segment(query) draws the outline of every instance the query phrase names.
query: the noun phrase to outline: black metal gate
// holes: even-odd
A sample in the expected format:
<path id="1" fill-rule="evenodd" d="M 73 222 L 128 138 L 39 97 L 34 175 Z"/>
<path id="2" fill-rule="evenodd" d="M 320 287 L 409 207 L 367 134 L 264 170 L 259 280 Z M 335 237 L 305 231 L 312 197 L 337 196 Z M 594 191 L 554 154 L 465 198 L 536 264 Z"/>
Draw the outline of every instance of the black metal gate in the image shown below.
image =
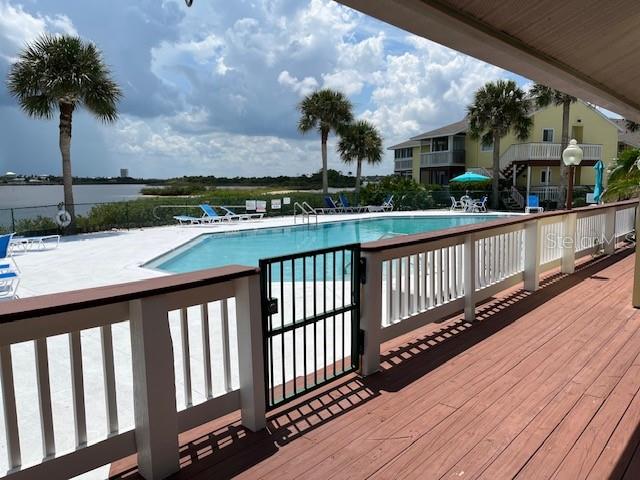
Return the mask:
<path id="1" fill-rule="evenodd" d="M 360 254 L 359 244 L 354 244 L 260 260 L 261 288 L 265 366 L 265 385 L 267 410 L 274 408 L 359 368 Z"/>

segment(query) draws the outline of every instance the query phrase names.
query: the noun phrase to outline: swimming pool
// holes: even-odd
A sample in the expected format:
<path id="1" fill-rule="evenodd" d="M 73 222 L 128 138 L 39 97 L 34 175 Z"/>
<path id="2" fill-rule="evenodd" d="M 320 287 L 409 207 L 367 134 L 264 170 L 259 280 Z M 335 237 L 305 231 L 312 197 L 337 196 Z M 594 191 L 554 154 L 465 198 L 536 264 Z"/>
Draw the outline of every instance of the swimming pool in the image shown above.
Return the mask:
<path id="1" fill-rule="evenodd" d="M 257 266 L 260 259 L 360 242 L 366 242 L 403 235 L 419 233 L 494 220 L 501 215 L 454 215 L 448 216 L 392 216 L 355 220 L 328 222 L 318 224 L 264 228 L 240 231 L 203 234 L 179 248 L 148 262 L 145 267 L 175 273 L 181 273 L 233 264 Z"/>

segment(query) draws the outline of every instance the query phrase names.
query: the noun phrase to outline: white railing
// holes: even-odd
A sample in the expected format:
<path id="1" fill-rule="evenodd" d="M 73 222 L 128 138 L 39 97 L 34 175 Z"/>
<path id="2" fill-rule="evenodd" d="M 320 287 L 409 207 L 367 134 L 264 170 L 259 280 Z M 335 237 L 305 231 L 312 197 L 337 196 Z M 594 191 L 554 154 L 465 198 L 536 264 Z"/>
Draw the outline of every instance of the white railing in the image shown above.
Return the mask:
<path id="1" fill-rule="evenodd" d="M 421 161 L 420 162 L 421 167 L 447 166 L 448 165 L 465 165 L 465 150 L 455 150 L 453 151 L 432 152 L 426 153 L 421 153 L 420 156 Z"/>
<path id="2" fill-rule="evenodd" d="M 140 473 L 146 478 L 163 478 L 178 470 L 178 434 L 242 408 L 243 424 L 253 431 L 264 427 L 264 395 L 259 277 L 256 268 L 228 267 L 219 269 L 89 290 L 25 299 L 7 303 L 0 316 L 0 374 L 9 478 L 71 478 L 137 452 Z M 63 442 L 74 437 L 74 443 Z"/>
<path id="3" fill-rule="evenodd" d="M 407 159 L 396 159 L 394 165 L 394 171 L 398 171 L 411 170 L 413 161 L 411 157 Z"/>
<path id="4" fill-rule="evenodd" d="M 533 187 L 530 187 L 530 193 L 538 196 L 540 201 L 548 201 L 555 202 L 559 201 L 560 191 L 559 186 L 537 186 Z"/>
<path id="5" fill-rule="evenodd" d="M 616 204 L 581 208 L 568 212 L 551 212 L 459 228 L 441 232 L 377 241 L 362 246 L 362 253 L 366 261 L 367 279 L 363 290 L 361 326 L 365 331 L 364 356 L 362 362 L 363 373 L 368 374 L 378 371 L 380 344 L 431 322 L 440 320 L 456 312 L 464 310 L 467 321 L 474 321 L 476 304 L 522 281 L 526 290 L 537 290 L 541 272 L 560 266 L 563 273 L 573 273 L 577 259 L 590 254 L 612 253 L 619 242 L 634 229 L 636 202 L 620 202 Z"/>
<path id="6" fill-rule="evenodd" d="M 526 202 L 524 197 L 520 192 L 515 186 L 512 186 L 510 190 L 511 198 L 517 203 L 520 208 L 524 208 Z"/>
<path id="7" fill-rule="evenodd" d="M 503 169 L 508 166 L 511 162 L 517 161 L 540 160 L 560 160 L 561 156 L 561 144 L 557 143 L 523 143 L 521 144 L 512 144 L 500 157 L 500 168 Z M 584 160 L 602 160 L 602 145 L 596 144 L 581 144 Z"/>

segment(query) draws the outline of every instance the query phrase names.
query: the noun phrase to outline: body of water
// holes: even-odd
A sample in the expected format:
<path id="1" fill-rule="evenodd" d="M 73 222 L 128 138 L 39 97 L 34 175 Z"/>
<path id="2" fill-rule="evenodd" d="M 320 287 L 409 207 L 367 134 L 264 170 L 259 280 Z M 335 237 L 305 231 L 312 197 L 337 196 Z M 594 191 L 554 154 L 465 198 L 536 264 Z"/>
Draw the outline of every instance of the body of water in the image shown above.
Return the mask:
<path id="1" fill-rule="evenodd" d="M 145 266 L 175 273 L 181 273 L 233 264 L 257 266 L 260 259 L 361 242 L 366 242 L 403 235 L 439 230 L 458 226 L 495 220 L 500 215 L 484 216 L 453 215 L 448 216 L 420 217 L 416 216 L 380 218 L 322 223 L 317 225 L 310 225 L 256 229 L 237 232 L 205 234 L 198 237 L 181 248 L 150 262 Z"/>
<path id="2" fill-rule="evenodd" d="M 0 209 L 49 205 L 55 205 L 64 200 L 63 185 L 0 185 Z M 134 184 L 103 184 L 99 185 L 74 185 L 73 190 L 75 203 L 79 204 L 86 203 L 104 203 L 131 200 L 141 196 L 140 191 L 146 185 Z"/>

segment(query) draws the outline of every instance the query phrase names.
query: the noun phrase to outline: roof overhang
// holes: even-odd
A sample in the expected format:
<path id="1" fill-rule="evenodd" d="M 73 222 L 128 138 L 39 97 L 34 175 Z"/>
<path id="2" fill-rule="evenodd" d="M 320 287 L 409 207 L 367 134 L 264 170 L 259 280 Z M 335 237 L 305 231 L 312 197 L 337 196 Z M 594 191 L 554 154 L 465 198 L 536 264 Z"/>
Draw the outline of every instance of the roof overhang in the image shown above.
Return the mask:
<path id="1" fill-rule="evenodd" d="M 575 0 L 539 0 L 530 2 L 490 0 L 336 0 L 341 3 L 410 32 L 583 99 L 620 114 L 640 123 L 640 48 L 640 2 L 633 0 L 622 0 L 613 5 L 606 2 Z"/>

